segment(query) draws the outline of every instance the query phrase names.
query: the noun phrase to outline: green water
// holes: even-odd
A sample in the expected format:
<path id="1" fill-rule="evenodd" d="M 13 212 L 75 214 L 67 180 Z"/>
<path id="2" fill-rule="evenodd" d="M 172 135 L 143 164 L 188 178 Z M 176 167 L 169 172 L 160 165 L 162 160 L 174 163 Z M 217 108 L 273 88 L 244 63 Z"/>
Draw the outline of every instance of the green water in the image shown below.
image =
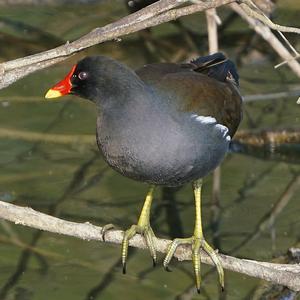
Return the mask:
<path id="1" fill-rule="evenodd" d="M 127 275 L 121 275 L 120 246 L 88 241 L 47 233 L 0 221 L 0 299 L 30 300 L 125 299 L 174 299 L 181 296 L 185 299 L 253 299 L 253 294 L 262 281 L 226 270 L 226 292 L 220 295 L 216 273 L 209 267 L 203 266 L 203 287 L 201 296 L 196 295 L 193 286 L 193 276 L 190 262 L 172 263 L 173 273 L 166 273 L 160 265 L 153 270 L 148 251 L 130 250 Z M 96 149 L 81 145 L 64 145 L 26 142 L 21 140 L 0 138 L 0 200 L 50 213 L 64 219 L 101 225 L 112 223 L 124 230 L 136 221 L 147 189 L 146 185 L 124 178 L 107 167 Z M 55 134 L 95 134 L 96 108 L 88 101 L 67 97 L 59 101 L 47 101 L 42 98 L 48 88 L 61 78 L 79 58 L 89 54 L 102 54 L 111 56 L 137 68 L 147 62 L 163 59 L 173 61 L 207 53 L 204 17 L 200 14 L 183 19 L 185 26 L 195 33 L 198 50 L 192 49 L 176 26 L 171 24 L 154 28 L 155 52 L 148 52 L 139 36 L 133 35 L 97 46 L 58 65 L 31 75 L 2 91 L 0 95 L 0 112 L 1 128 L 5 128 Z M 229 154 L 222 165 L 220 209 L 215 223 L 211 199 L 212 176 L 206 177 L 203 194 L 203 220 L 206 238 L 224 253 L 229 253 L 255 232 L 263 219 L 272 209 L 296 174 L 300 172 L 300 166 L 292 160 L 276 158 L 271 160 L 240 154 Z M 74 39 L 94 28 L 115 20 L 127 13 L 120 0 L 97 5 L 53 7 L 28 6 L 0 7 L 0 62 L 48 49 L 66 41 Z M 236 250 L 234 256 L 267 261 L 284 254 L 299 241 L 300 213 L 298 189 L 275 219 L 274 224 L 264 229 L 257 237 Z M 256 45 L 254 37 L 254 46 L 265 55 L 259 62 L 252 62 L 253 52 L 243 55 L 239 70 L 243 95 L 284 91 L 291 88 L 299 88 L 299 79 L 285 67 L 275 71 L 272 67 L 279 61 L 275 53 L 259 39 Z M 175 193 L 157 188 L 152 209 L 152 224 L 157 236 L 170 238 L 180 235 L 189 236 L 193 229 L 194 208 L 191 186 L 186 186 Z M 294 97 L 246 104 L 242 129 L 289 128 L 299 128 L 299 108 Z M 252 39 L 252 31 L 237 18 L 220 36 L 221 49 L 234 58 L 247 41 Z M 300 13 L 300 5 L 290 0 L 287 8 L 281 3 L 276 15 L 278 21 L 300 27 L 299 18 L 293 17 Z M 293 35 L 288 35 L 299 50 L 299 39 Z M 220 9 L 220 14 L 224 19 L 229 15 L 229 11 Z"/>

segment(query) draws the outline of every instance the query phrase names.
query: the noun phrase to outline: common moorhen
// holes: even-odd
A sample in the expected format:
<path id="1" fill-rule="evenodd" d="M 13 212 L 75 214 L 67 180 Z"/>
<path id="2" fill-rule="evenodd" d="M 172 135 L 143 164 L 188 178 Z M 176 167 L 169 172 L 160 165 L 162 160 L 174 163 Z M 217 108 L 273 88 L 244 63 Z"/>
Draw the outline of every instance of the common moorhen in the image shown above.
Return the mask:
<path id="1" fill-rule="evenodd" d="M 135 72 L 126 66 L 110 58 L 102 56 L 86 57 L 76 64 L 65 78 L 47 92 L 45 98 L 54 98 L 69 94 L 73 94 L 93 101 L 98 108 L 97 129 L 97 140 L 98 146 L 108 164 L 114 169 L 125 176 L 150 184 L 150 188 L 145 200 L 138 222 L 125 231 L 122 246 L 122 265 L 125 274 L 129 240 L 138 232 L 143 235 L 155 264 L 156 261 L 155 236 L 150 225 L 150 209 L 155 185 L 179 186 L 192 181 L 195 199 L 196 216 L 194 234 L 189 238 L 173 239 L 163 263 L 166 270 L 178 244 L 192 244 L 192 256 L 197 290 L 200 291 L 200 247 L 210 256 L 217 268 L 220 284 L 224 288 L 224 272 L 220 261 L 216 253 L 204 238 L 202 230 L 201 211 L 201 194 L 202 178 L 219 165 L 227 152 L 231 140 L 241 120 L 242 99 L 238 90 L 239 78 L 234 64 L 221 53 L 198 58 L 188 63 L 179 64 L 173 63 L 161 63 L 145 65 Z"/>

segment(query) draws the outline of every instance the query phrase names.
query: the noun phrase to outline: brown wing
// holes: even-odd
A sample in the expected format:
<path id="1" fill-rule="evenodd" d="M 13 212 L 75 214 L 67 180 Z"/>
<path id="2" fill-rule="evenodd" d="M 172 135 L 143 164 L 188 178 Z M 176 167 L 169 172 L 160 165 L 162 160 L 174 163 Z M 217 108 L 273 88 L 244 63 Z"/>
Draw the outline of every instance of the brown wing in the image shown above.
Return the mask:
<path id="1" fill-rule="evenodd" d="M 192 64 L 152 64 L 139 69 L 137 73 L 143 81 L 160 91 L 168 94 L 173 101 L 175 101 L 179 110 L 195 113 L 204 116 L 212 116 L 221 124 L 229 128 L 229 133 L 232 137 L 237 129 L 242 117 L 242 99 L 237 87 L 229 81 L 222 82 L 201 73 L 195 72 Z"/>
<path id="2" fill-rule="evenodd" d="M 148 84 L 152 85 L 153 84 L 154 85 L 158 83 L 167 75 L 176 73 L 187 72 L 195 72 L 192 70 L 196 67 L 192 64 L 188 64 L 190 63 L 185 64 L 167 63 L 155 63 L 153 64 L 145 65 L 139 69 L 135 71 L 138 76 L 144 81 Z"/>

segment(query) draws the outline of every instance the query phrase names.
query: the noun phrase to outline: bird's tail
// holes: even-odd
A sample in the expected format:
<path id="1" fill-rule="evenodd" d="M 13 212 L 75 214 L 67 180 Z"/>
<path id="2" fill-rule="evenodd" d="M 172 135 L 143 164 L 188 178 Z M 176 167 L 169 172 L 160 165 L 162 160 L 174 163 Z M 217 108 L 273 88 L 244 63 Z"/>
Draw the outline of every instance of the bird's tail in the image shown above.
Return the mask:
<path id="1" fill-rule="evenodd" d="M 233 80 L 239 86 L 239 76 L 236 68 L 233 62 L 226 57 L 222 52 L 218 52 L 211 55 L 200 57 L 196 59 L 191 61 L 191 62 L 195 67 L 194 71 L 207 74 L 207 75 L 216 79 L 220 81 Z"/>

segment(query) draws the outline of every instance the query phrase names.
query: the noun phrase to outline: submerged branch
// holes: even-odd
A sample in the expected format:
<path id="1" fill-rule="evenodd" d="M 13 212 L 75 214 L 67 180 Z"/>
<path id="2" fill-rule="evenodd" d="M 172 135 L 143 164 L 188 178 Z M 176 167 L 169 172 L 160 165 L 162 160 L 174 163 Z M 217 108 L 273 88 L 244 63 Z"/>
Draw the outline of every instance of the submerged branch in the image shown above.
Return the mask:
<path id="1" fill-rule="evenodd" d="M 31 131 L 18 130 L 14 129 L 0 128 L 0 138 L 26 141 L 27 142 L 38 142 L 58 144 L 65 145 L 81 145 L 89 147 L 93 147 L 96 146 L 96 141 L 94 135 L 70 135 L 62 134 L 46 133 L 42 133 Z M 234 141 L 249 145 L 258 146 L 270 145 L 293 144 L 300 144 L 300 131 L 296 129 L 291 129 L 287 130 L 284 129 L 280 130 L 268 130 L 254 131 L 240 130 L 236 133 L 234 137 Z"/>
<path id="2" fill-rule="evenodd" d="M 300 131 L 296 129 L 295 130 L 289 129 L 291 130 L 262 130 L 258 132 L 253 132 L 245 130 L 238 131 L 233 139 L 243 144 L 255 146 L 259 146 L 272 145 L 272 146 L 286 144 L 300 144 Z"/>
<path id="3" fill-rule="evenodd" d="M 75 237 L 86 240 L 95 240 L 103 242 L 102 235 L 102 228 L 88 223 L 77 223 L 64 220 L 39 212 L 27 207 L 21 207 L 0 201 L 0 218 L 19 224 L 46 231 Z M 295 291 L 300 291 L 300 264 L 280 264 L 256 261 L 252 260 L 242 259 L 220 254 L 220 258 L 223 266 L 226 269 L 262 279 L 278 284 L 286 286 Z M 121 244 L 123 236 L 123 231 L 117 230 L 111 230 L 106 233 L 105 240 L 107 242 Z M 190 247 L 179 246 L 176 252 L 176 258 L 180 261 L 191 259 L 191 251 Z M 137 235 L 130 240 L 130 245 L 137 248 L 145 249 L 146 247 L 143 237 L 141 235 Z M 162 239 L 156 239 L 156 246 L 158 251 L 162 253 L 166 253 L 170 240 Z M 205 253 L 202 253 L 201 262 L 212 265 L 214 264 Z"/>
<path id="4" fill-rule="evenodd" d="M 78 145 L 95 146 L 96 142 L 95 137 L 91 135 L 69 135 L 57 134 L 43 133 L 27 131 L 20 131 L 20 130 L 0 128 L 0 138 L 4 138 L 21 140 L 29 142 L 41 142 L 58 144 L 67 145 Z"/>

